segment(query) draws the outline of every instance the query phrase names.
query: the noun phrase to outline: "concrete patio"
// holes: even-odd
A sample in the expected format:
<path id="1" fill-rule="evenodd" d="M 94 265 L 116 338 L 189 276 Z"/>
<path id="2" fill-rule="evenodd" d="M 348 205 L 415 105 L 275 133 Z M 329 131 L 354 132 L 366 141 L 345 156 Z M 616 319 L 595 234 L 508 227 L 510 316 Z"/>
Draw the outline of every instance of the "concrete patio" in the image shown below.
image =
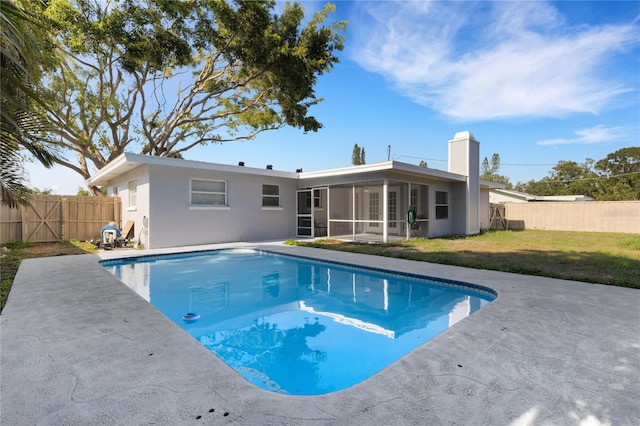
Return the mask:
<path id="1" fill-rule="evenodd" d="M 640 425 L 640 290 L 623 288 L 291 246 L 273 242 L 179 248 L 176 252 L 233 246 L 254 246 L 274 252 L 302 254 L 313 257 L 480 284 L 497 290 L 499 298 L 366 381 L 343 391 L 315 397 L 288 396 L 264 391 L 253 386 L 98 264 L 99 255 L 68 256 L 25 260 L 19 269 L 7 304 L 0 317 L 1 335 L 1 425 L 84 425 L 88 424 L 141 425 L 148 424 L 181 425 L 199 424 L 276 425 Z M 114 250 L 101 253 L 102 258 L 168 252 L 172 250 L 144 251 Z"/>

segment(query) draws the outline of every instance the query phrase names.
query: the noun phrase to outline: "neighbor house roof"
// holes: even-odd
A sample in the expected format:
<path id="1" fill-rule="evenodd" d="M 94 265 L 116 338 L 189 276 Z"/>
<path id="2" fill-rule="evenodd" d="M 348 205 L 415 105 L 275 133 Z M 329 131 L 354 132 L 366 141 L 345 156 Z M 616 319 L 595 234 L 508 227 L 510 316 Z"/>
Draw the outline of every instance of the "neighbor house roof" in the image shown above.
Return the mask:
<path id="1" fill-rule="evenodd" d="M 534 195 L 522 192 L 511 190 L 491 188 L 492 193 L 501 195 L 505 198 L 510 198 L 516 201 L 532 202 L 547 201 L 586 201 L 593 201 L 594 199 L 588 196 L 582 195 L 567 195 L 545 196 Z"/>
<path id="2" fill-rule="evenodd" d="M 594 198 L 584 195 L 559 195 L 555 196 L 536 196 L 535 201 L 594 201 Z"/>

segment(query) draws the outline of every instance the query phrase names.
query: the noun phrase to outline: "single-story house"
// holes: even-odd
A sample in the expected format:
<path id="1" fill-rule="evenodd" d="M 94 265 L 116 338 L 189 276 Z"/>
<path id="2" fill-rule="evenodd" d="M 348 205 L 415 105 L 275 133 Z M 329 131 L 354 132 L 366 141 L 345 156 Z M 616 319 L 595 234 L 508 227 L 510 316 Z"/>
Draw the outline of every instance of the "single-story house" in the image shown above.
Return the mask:
<path id="1" fill-rule="evenodd" d="M 594 201 L 594 198 L 584 195 L 568 195 L 544 196 L 534 195 L 522 192 L 500 188 L 490 188 L 490 203 L 495 204 L 510 202 L 522 203 L 529 202 L 563 202 L 586 201 Z"/>
<path id="2" fill-rule="evenodd" d="M 420 236 L 428 238 L 451 235 L 472 235 L 490 227 L 489 189 L 501 185 L 479 180 L 479 143 L 470 132 L 459 132 L 449 143 L 448 172 L 395 161 L 391 161 L 313 172 L 294 172 L 248 167 L 243 164 L 229 165 L 128 153 L 123 153 L 86 181 L 89 185 L 107 186 L 109 195 L 122 197 L 122 222 L 134 221 L 134 239 L 146 248 L 157 248 L 239 241 L 254 241 L 323 236 L 358 241 L 374 241 L 383 242 Z M 412 220 L 407 219 L 411 210 Z"/>

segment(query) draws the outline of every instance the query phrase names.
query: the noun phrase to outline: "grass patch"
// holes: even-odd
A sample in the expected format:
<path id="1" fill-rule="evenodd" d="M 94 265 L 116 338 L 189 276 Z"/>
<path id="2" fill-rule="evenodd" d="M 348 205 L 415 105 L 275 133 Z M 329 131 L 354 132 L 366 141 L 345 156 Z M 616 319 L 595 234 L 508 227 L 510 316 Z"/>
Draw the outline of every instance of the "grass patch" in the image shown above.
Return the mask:
<path id="1" fill-rule="evenodd" d="M 427 239 L 419 238 L 396 243 L 380 244 L 365 244 L 325 239 L 310 241 L 289 241 L 288 244 L 391 257 L 474 268 L 541 276 L 635 288 L 640 288 L 640 236 L 625 234 L 530 230 L 520 231 L 488 231 L 476 236 Z"/>
<path id="2" fill-rule="evenodd" d="M 59 243 L 35 243 L 13 242 L 2 245 L 7 249 L 0 254 L 0 290 L 0 313 L 4 307 L 10 291 L 14 278 L 23 259 L 30 258 L 76 254 L 92 253 L 96 252 L 95 246 L 91 243 L 77 241 L 73 240 Z"/>

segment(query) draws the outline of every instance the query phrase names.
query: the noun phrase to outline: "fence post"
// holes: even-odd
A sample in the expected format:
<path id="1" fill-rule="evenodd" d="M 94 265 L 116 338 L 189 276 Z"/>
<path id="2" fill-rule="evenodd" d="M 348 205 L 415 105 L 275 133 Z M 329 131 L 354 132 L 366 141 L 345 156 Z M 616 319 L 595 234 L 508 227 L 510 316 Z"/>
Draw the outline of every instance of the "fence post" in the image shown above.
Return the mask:
<path id="1" fill-rule="evenodd" d="M 68 227 L 66 222 L 69 216 L 69 201 L 65 196 L 61 196 L 61 209 L 62 213 L 61 222 L 61 240 L 67 240 L 66 235 L 68 231 Z"/>
<path id="2" fill-rule="evenodd" d="M 21 213 L 21 217 L 22 237 L 22 242 L 28 242 L 27 235 L 27 210 L 26 205 L 20 205 Z M 26 201 L 29 202 L 29 200 Z"/>
<path id="3" fill-rule="evenodd" d="M 122 224 L 121 209 L 120 198 L 118 197 L 112 197 L 113 201 L 113 207 L 114 211 L 113 216 L 114 217 L 116 222 L 120 224 L 120 228 L 124 225 Z"/>

